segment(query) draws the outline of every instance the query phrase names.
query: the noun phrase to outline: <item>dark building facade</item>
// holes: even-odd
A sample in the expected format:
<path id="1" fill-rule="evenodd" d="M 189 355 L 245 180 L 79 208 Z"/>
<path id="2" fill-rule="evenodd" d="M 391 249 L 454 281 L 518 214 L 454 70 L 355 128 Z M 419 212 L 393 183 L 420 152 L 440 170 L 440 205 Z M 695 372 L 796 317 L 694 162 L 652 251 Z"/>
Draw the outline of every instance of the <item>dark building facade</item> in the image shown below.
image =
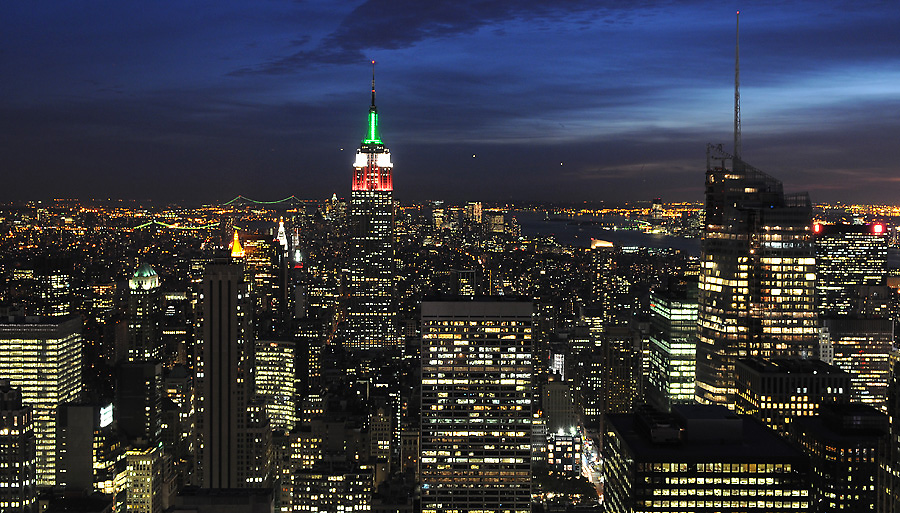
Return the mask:
<path id="1" fill-rule="evenodd" d="M 804 511 L 810 508 L 808 457 L 751 417 L 733 414 L 723 406 L 675 405 L 672 414 L 665 414 L 649 407 L 642 407 L 632 414 L 610 415 L 605 425 L 603 450 L 606 512 L 651 512 L 715 511 L 722 512 L 773 511 Z"/>

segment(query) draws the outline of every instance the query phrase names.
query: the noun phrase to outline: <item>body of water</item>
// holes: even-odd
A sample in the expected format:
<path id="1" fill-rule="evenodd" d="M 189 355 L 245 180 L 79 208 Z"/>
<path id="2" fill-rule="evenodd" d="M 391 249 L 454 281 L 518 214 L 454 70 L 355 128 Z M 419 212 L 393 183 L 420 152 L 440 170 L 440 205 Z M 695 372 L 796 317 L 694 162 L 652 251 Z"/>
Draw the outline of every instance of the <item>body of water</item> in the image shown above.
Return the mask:
<path id="1" fill-rule="evenodd" d="M 699 256 L 700 250 L 700 240 L 657 234 L 650 234 L 635 230 L 613 230 L 602 228 L 598 218 L 587 217 L 583 216 L 571 219 L 563 219 L 555 218 L 547 221 L 544 212 L 522 211 L 517 211 L 509 214 L 516 218 L 522 229 L 522 234 L 527 237 L 546 237 L 553 236 L 558 243 L 577 247 L 590 247 L 591 239 L 598 239 L 608 241 L 620 246 L 631 246 L 653 248 L 669 248 L 681 250 L 691 255 Z M 595 220 L 599 224 L 588 224 Z"/>

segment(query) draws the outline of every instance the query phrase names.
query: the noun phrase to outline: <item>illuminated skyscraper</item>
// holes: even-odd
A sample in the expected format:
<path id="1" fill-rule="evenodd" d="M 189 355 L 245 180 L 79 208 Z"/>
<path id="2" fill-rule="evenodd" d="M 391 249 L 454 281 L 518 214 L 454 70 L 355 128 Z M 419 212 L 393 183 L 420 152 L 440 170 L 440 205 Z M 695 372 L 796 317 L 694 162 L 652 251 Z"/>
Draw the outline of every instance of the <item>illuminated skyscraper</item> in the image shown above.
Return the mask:
<path id="1" fill-rule="evenodd" d="M 0 324 L 0 359 L 5 377 L 9 379 L 11 385 L 21 390 L 23 402 L 31 406 L 33 410 L 36 445 L 36 474 L 38 486 L 55 486 L 57 413 L 58 407 L 64 403 L 78 400 L 82 390 L 82 354 L 81 319 L 76 317 L 58 318 L 19 317 L 7 319 Z"/>
<path id="2" fill-rule="evenodd" d="M 868 225 L 855 225 L 843 224 L 829 225 L 817 224 L 813 227 L 818 269 L 816 289 L 820 316 L 834 316 L 862 314 L 868 287 L 886 287 L 887 267 L 887 247 L 886 230 L 883 224 L 876 223 Z"/>
<path id="3" fill-rule="evenodd" d="M 349 275 L 346 289 L 347 299 L 348 346 L 358 348 L 376 348 L 397 346 L 399 339 L 396 328 L 396 310 L 393 294 L 393 239 L 392 164 L 389 150 L 382 142 L 378 129 L 378 115 L 375 103 L 374 66 L 373 62 L 372 101 L 368 116 L 368 128 L 356 155 L 354 166 L 350 206 L 351 236 L 349 252 Z"/>
<path id="4" fill-rule="evenodd" d="M 138 267 L 133 276 L 128 282 L 129 293 L 128 300 L 128 337 L 127 360 L 131 362 L 138 361 L 162 361 L 163 357 L 160 333 L 161 307 L 161 292 L 159 278 L 157 274 L 149 264 L 144 263 Z"/>
<path id="5" fill-rule="evenodd" d="M 35 474 L 35 440 L 34 425 L 31 407 L 23 403 L 21 391 L 10 386 L 9 380 L 0 379 L 0 464 L 0 510 L 17 513 L 32 512 L 36 501 Z"/>
<path id="6" fill-rule="evenodd" d="M 134 449 L 126 451 L 127 469 L 127 511 L 143 513 L 160 513 L 162 509 L 162 450 L 158 447 L 152 447 L 145 449 Z"/>
<path id="7" fill-rule="evenodd" d="M 701 246 L 699 297 L 699 330 L 696 373 L 698 402 L 734 406 L 734 364 L 738 358 L 755 357 L 766 358 L 809 355 L 818 342 L 818 323 L 815 308 L 815 252 L 811 230 L 811 204 L 807 193 L 784 194 L 782 182 L 711 145 L 707 157 L 705 224 Z"/>
<path id="8" fill-rule="evenodd" d="M 423 513 L 450 512 L 500 512 L 519 513 L 531 511 L 532 372 L 532 302 L 476 300 L 422 302 L 422 334 L 421 471 Z"/>
<path id="9" fill-rule="evenodd" d="M 255 359 L 256 373 L 255 380 L 257 394 L 266 398 L 265 406 L 272 429 L 290 432 L 298 421 L 298 391 L 299 371 L 297 363 L 299 358 L 297 341 L 293 340 L 281 341 L 264 340 L 257 341 Z"/>
<path id="10" fill-rule="evenodd" d="M 695 367 L 697 314 L 696 281 L 691 289 L 682 291 L 670 290 L 652 291 L 650 297 L 650 341 L 649 362 L 650 372 L 647 395 L 648 402 L 665 411 L 673 404 L 688 404 L 693 402 L 695 385 Z"/>

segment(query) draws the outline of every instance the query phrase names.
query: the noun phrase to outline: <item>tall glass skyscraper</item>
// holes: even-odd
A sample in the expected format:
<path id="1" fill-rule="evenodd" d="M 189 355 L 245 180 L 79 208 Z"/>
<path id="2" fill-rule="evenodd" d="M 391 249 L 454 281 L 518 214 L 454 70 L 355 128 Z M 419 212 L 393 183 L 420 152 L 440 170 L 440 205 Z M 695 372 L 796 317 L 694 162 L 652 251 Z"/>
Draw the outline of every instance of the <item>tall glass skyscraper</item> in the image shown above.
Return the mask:
<path id="1" fill-rule="evenodd" d="M 682 291 L 670 290 L 656 290 L 651 292 L 650 299 L 650 370 L 647 400 L 657 408 L 668 411 L 672 404 L 688 404 L 693 402 L 695 389 L 695 367 L 697 315 L 696 281 L 691 289 Z"/>
<path id="2" fill-rule="evenodd" d="M 811 230 L 811 204 L 807 193 L 785 194 L 780 181 L 715 147 L 709 146 L 707 158 L 705 223 L 701 245 L 699 296 L 699 322 L 696 376 L 697 381 L 696 398 L 701 403 L 724 404 L 734 408 L 734 363 L 737 358 L 810 355 L 818 343 L 818 322 L 815 307 L 815 251 Z"/>
<path id="3" fill-rule="evenodd" d="M 396 326 L 396 310 L 393 291 L 393 236 L 394 232 L 392 188 L 392 164 L 389 150 L 382 142 L 378 129 L 378 115 L 375 103 L 374 72 L 373 66 L 372 101 L 368 115 L 367 131 L 356 154 L 352 184 L 350 207 L 351 234 L 349 252 L 349 275 L 346 289 L 348 334 L 346 346 L 364 349 L 396 346 L 399 342 Z"/>

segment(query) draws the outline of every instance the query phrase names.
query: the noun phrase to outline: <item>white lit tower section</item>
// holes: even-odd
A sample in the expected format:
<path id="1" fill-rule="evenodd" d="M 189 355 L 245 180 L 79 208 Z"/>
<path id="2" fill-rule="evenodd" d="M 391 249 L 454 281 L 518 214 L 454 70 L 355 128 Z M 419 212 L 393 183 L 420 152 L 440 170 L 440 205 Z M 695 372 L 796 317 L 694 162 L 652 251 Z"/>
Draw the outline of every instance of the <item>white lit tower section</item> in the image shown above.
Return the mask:
<path id="1" fill-rule="evenodd" d="M 358 151 L 354 165 L 350 206 L 351 220 L 351 238 L 349 252 L 349 282 L 347 288 L 347 346 L 362 349 L 390 347 L 399 343 L 395 325 L 396 310 L 393 295 L 393 239 L 392 164 L 389 151 L 382 142 L 378 130 L 378 115 L 375 103 L 374 66 L 373 62 L 372 101 L 368 115 L 367 131 Z"/>

